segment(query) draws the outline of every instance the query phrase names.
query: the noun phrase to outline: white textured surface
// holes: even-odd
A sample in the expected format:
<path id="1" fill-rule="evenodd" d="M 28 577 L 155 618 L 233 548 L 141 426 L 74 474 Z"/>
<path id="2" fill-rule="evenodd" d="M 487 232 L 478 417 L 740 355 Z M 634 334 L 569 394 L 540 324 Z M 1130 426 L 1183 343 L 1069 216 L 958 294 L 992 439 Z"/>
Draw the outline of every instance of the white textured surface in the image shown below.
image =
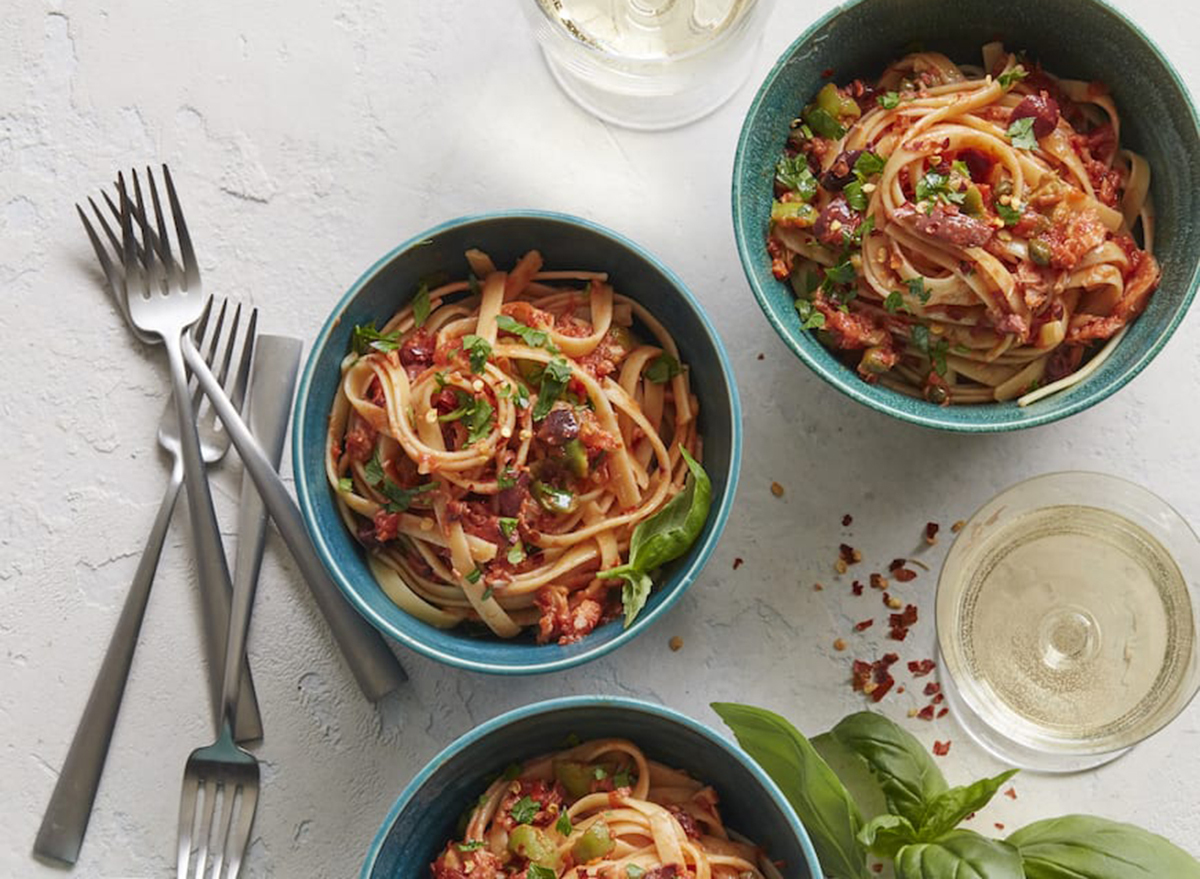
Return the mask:
<path id="1" fill-rule="evenodd" d="M 745 403 L 746 456 L 737 508 L 707 573 L 660 626 L 617 654 L 563 675 L 512 680 L 473 676 L 405 654 L 413 683 L 378 709 L 359 696 L 278 539 L 270 541 L 249 647 L 265 716 L 264 791 L 247 872 L 254 877 L 342 877 L 355 874 L 369 840 L 400 787 L 442 746 L 486 717 L 539 698 L 591 691 L 656 699 L 716 724 L 709 700 L 744 699 L 774 707 L 814 734 L 862 704 L 847 686 L 850 655 L 873 656 L 886 610 L 874 594 L 855 599 L 829 577 L 844 511 L 855 514 L 852 540 L 875 566 L 911 551 L 926 519 L 948 524 L 1015 480 L 1053 469 L 1094 467 L 1145 483 L 1200 522 L 1200 417 L 1191 399 L 1200 383 L 1200 326 L 1190 318 L 1150 368 L 1115 398 L 1062 424 L 1006 436 L 958 438 L 904 426 L 852 404 L 804 370 L 775 338 L 750 298 L 732 244 L 727 193 L 735 137 L 752 89 L 697 126 L 654 136 L 611 129 L 585 116 L 556 91 L 512 2 L 91 2 L 8 1 L 0 18 L 0 412 L 0 744 L 0 876 L 61 876 L 29 856 L 36 828 L 158 503 L 166 469 L 153 443 L 167 375 L 159 352 L 137 347 L 99 291 L 97 269 L 71 204 L 106 184 L 118 168 L 166 160 L 175 167 L 209 290 L 248 297 L 264 309 L 263 329 L 308 337 L 358 273 L 397 241 L 451 215 L 517 206 L 554 208 L 587 216 L 638 239 L 679 271 L 712 313 L 731 352 Z M 77 877 L 168 876 L 181 769 L 189 749 L 210 739 L 185 512 L 171 532 Z M 1140 822 L 1200 853 L 1200 704 L 1165 732 L 1104 770 L 1073 778 L 1018 778 L 1019 800 L 1001 799 L 975 821 L 983 829 L 1077 809 Z M 1189 3 L 1122 3 L 1198 88 L 1200 15 Z M 905 721 L 924 742 L 952 738 L 950 780 L 963 781 L 996 768 L 947 718 L 934 724 Z M 829 3 L 779 3 L 755 76 Z M 899 592 L 918 598 L 925 616 L 902 647 L 905 660 L 931 654 L 933 576 L 923 576 Z M 232 537 L 238 474 L 234 461 L 216 479 L 218 514 Z M 896 718 L 920 702 L 912 693 L 881 703 Z M 854 620 L 876 617 L 872 637 L 847 635 Z M 936 568 L 948 541 L 921 556 Z M 841 634 L 853 647 L 840 655 L 830 645 Z M 786 486 L 784 499 L 770 496 L 772 479 Z M 672 634 L 685 638 L 681 652 L 667 650 Z"/>

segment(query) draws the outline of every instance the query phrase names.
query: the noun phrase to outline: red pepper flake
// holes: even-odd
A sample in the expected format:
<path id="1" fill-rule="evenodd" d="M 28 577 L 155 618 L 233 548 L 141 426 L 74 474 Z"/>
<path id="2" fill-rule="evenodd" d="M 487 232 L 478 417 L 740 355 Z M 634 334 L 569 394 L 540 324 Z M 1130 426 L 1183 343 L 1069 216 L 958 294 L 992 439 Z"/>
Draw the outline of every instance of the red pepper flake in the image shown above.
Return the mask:
<path id="1" fill-rule="evenodd" d="M 944 694 L 939 692 L 933 697 L 931 701 L 933 705 L 937 705 L 941 704 L 944 700 Z"/>
<path id="2" fill-rule="evenodd" d="M 925 527 L 924 538 L 925 536 L 925 542 L 929 545 L 934 545 L 937 541 L 937 535 L 940 528 L 939 524 L 935 522 L 928 522 Z"/>
<path id="3" fill-rule="evenodd" d="M 861 561 L 862 557 L 861 551 L 842 542 L 839 546 L 839 558 L 847 564 L 854 564 Z"/>
<path id="4" fill-rule="evenodd" d="M 869 578 L 871 587 L 876 589 L 883 590 L 887 588 L 888 584 L 888 580 L 879 573 L 872 573 Z"/>
<path id="5" fill-rule="evenodd" d="M 834 68 L 830 67 L 823 70 L 821 74 L 822 78 L 827 79 L 832 78 L 835 72 Z"/>
<path id="6" fill-rule="evenodd" d="M 899 582 L 908 582 L 916 578 L 917 575 L 915 571 L 907 568 L 899 568 L 892 572 L 893 577 Z"/>
<path id="7" fill-rule="evenodd" d="M 861 621 L 854 626 L 855 631 L 860 632 L 864 631 L 872 626 L 874 622 L 873 618 Z"/>
<path id="8" fill-rule="evenodd" d="M 952 533 L 957 533 L 961 531 L 965 526 L 966 522 L 963 520 L 958 520 L 952 524 L 951 529 Z"/>
<path id="9" fill-rule="evenodd" d="M 917 714 L 918 719 L 926 721 L 931 721 L 934 719 L 935 709 L 932 705 L 926 705 Z"/>
<path id="10" fill-rule="evenodd" d="M 732 569 L 735 571 L 739 569 L 744 563 L 744 561 L 741 557 L 737 557 L 733 560 Z"/>
<path id="11" fill-rule="evenodd" d="M 765 358 L 765 354 L 760 352 L 757 356 L 757 360 L 762 362 Z"/>
<path id="12" fill-rule="evenodd" d="M 999 831 L 1005 830 L 1005 824 L 1001 822 L 995 822 L 994 827 Z"/>
<path id="13" fill-rule="evenodd" d="M 918 661 L 909 661 L 907 664 L 909 672 L 915 677 L 922 677 L 927 675 L 935 669 L 936 663 L 931 658 Z"/>
<path id="14" fill-rule="evenodd" d="M 907 635 L 909 631 L 907 627 L 892 627 L 889 631 L 888 636 L 891 640 L 902 641 L 906 640 Z"/>
<path id="15" fill-rule="evenodd" d="M 854 690 L 870 696 L 873 702 L 879 702 L 896 683 L 889 670 L 890 666 L 896 663 L 900 657 L 895 653 L 888 653 L 872 664 L 861 660 L 854 660 L 852 667 L 852 685 Z"/>
<path id="16" fill-rule="evenodd" d="M 848 513 L 844 514 L 841 520 L 842 527 L 850 527 L 853 521 L 852 515 Z"/>
<path id="17" fill-rule="evenodd" d="M 943 708 L 937 713 L 936 717 L 939 719 L 946 715 L 950 710 L 947 708 Z"/>
<path id="18" fill-rule="evenodd" d="M 881 873 L 883 869 L 883 863 L 876 863 L 871 865 L 872 871 L 876 873 Z"/>
<path id="19" fill-rule="evenodd" d="M 918 621 L 918 610 L 916 606 L 910 604 L 905 606 L 903 613 L 889 615 L 889 637 L 895 640 L 904 641 L 907 635 L 909 628 Z"/>
<path id="20" fill-rule="evenodd" d="M 1017 794 L 1014 787 L 1010 787 L 1003 792 L 1005 796 L 1013 800 L 1017 800 Z"/>
<path id="21" fill-rule="evenodd" d="M 932 753 L 937 756 L 946 756 L 949 752 L 952 741 L 948 740 L 945 742 L 935 741 L 932 748 Z"/>
<path id="22" fill-rule="evenodd" d="M 903 568 L 906 563 L 906 559 L 900 558 L 895 558 L 889 565 L 888 572 L 893 572 L 901 568 Z"/>
<path id="23" fill-rule="evenodd" d="M 940 683 L 936 682 L 930 682 L 925 685 L 923 692 L 925 696 L 932 696 L 940 693 Z"/>
<path id="24" fill-rule="evenodd" d="M 820 582 L 814 583 L 813 588 L 814 591 L 823 591 L 824 587 Z"/>
<path id="25" fill-rule="evenodd" d="M 903 694 L 906 690 L 906 688 L 902 685 L 897 688 L 896 692 L 899 694 Z"/>
<path id="26" fill-rule="evenodd" d="M 852 584 L 851 588 L 853 596 L 862 596 L 864 589 L 864 585 L 860 580 L 855 580 Z"/>

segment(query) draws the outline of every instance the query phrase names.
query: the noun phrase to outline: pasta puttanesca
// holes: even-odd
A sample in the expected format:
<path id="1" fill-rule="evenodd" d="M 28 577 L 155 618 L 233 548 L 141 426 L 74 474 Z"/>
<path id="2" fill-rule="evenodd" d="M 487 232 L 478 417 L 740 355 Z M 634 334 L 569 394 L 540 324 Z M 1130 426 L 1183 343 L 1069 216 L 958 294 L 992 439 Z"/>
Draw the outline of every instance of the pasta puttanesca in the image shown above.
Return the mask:
<path id="1" fill-rule="evenodd" d="M 683 488 L 689 470 L 680 448 L 699 460 L 698 406 L 675 344 L 667 330 L 637 302 L 615 292 L 603 272 L 542 270 L 542 255 L 531 250 L 507 273 L 479 251 L 469 251 L 470 279 L 422 287 L 413 301 L 380 327 L 357 326 L 330 417 L 325 469 L 346 525 L 368 550 L 370 568 L 387 595 L 409 614 L 441 628 L 472 620 L 504 639 L 535 626 L 538 640 L 570 643 L 623 611 L 621 581 L 595 576 L 627 561 L 631 532 Z"/>
<path id="2" fill-rule="evenodd" d="M 792 282 L 802 323 L 855 367 L 863 379 L 939 403 L 1030 402 L 1081 381 L 1105 359 L 1156 288 L 1161 274 L 1153 255 L 1153 209 L 1148 197 L 1150 170 L 1144 158 L 1119 146 L 1121 117 L 1103 85 L 1052 77 L 993 43 L 983 47 L 983 69 L 960 67 L 934 51 L 911 54 L 890 66 L 876 84 L 826 85 L 795 123 L 777 173 L 768 248 L 775 277 Z M 1085 354 L 1098 342 L 1104 346 L 1085 362 Z M 1141 247 L 1132 237 L 1140 221 Z"/>
<path id="3" fill-rule="evenodd" d="M 534 759 L 513 767 L 489 786 L 469 813 L 461 838 L 449 842 L 431 866 L 432 879 L 494 879 L 522 875 L 530 879 L 624 879 L 634 875 L 652 879 L 778 879 L 778 871 L 753 844 L 734 837 L 721 821 L 716 791 L 687 774 L 649 760 L 633 742 L 616 738 L 588 741 L 564 751 Z"/>

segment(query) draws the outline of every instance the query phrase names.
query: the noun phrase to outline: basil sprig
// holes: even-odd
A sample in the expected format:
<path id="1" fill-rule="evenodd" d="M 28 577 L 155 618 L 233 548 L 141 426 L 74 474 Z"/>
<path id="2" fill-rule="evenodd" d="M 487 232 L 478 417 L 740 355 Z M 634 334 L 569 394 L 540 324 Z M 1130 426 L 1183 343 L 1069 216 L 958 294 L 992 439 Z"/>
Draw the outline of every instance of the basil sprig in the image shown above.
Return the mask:
<path id="1" fill-rule="evenodd" d="M 869 712 L 854 713 L 811 742 L 783 718 L 757 707 L 717 702 L 712 707 L 733 731 L 742 746 L 779 786 L 807 828 L 826 875 L 832 879 L 864 879 L 867 853 L 893 860 L 896 879 L 1159 879 L 1200 879 L 1200 861 L 1162 837 L 1134 826 L 1093 816 L 1073 815 L 1035 822 L 1000 841 L 957 826 L 962 820 L 988 803 L 1016 769 L 963 786 L 949 787 L 927 752 L 913 736 L 883 716 Z"/>
<path id="2" fill-rule="evenodd" d="M 690 472 L 685 488 L 676 495 L 654 515 L 638 524 L 631 537 L 628 563 L 596 574 L 599 578 L 625 577 L 622 596 L 625 613 L 625 628 L 629 627 L 645 605 L 653 585 L 651 572 L 686 553 L 702 531 L 711 505 L 711 481 L 701 465 L 681 446 L 681 452 Z"/>

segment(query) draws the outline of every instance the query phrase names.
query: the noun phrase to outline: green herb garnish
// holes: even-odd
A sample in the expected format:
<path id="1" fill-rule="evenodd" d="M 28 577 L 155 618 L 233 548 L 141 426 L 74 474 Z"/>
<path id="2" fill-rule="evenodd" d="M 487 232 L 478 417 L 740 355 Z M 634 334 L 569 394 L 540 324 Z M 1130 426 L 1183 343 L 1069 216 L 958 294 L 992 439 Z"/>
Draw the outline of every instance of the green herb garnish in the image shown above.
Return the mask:
<path id="1" fill-rule="evenodd" d="M 518 527 L 520 521 L 516 518 L 508 517 L 500 517 L 498 520 L 499 527 L 503 535 L 507 539 L 511 539 Z"/>
<path id="2" fill-rule="evenodd" d="M 570 817 L 564 810 L 560 815 L 555 825 L 556 830 L 563 836 L 570 836 L 573 830 L 573 826 Z"/>
<path id="3" fill-rule="evenodd" d="M 877 96 L 877 102 L 882 108 L 890 110 L 895 108 L 900 103 L 900 95 L 894 91 L 889 91 Z"/>
<path id="4" fill-rule="evenodd" d="M 847 131 L 837 120 L 834 116 L 824 109 L 816 105 L 812 105 L 804 111 L 803 118 L 814 133 L 833 140 L 841 139 Z"/>
<path id="5" fill-rule="evenodd" d="M 807 158 L 803 153 L 790 157 L 785 156 L 778 161 L 776 168 L 776 181 L 799 196 L 801 201 L 808 202 L 814 197 L 817 191 L 818 181 L 809 168 Z"/>
<path id="6" fill-rule="evenodd" d="M 953 188 L 949 175 L 931 170 L 925 173 L 915 188 L 915 194 L 918 201 L 941 201 L 948 204 L 960 205 L 965 201 L 966 193 Z"/>
<path id="7" fill-rule="evenodd" d="M 926 289 L 924 277 L 908 278 L 905 282 L 910 294 L 919 299 L 920 302 L 925 303 L 930 299 L 931 292 Z"/>
<path id="8" fill-rule="evenodd" d="M 510 814 L 514 820 L 519 824 L 531 824 L 541 807 L 540 803 L 531 799 L 527 794 L 516 802 L 510 810 Z"/>
<path id="9" fill-rule="evenodd" d="M 885 299 L 883 304 L 885 309 L 890 313 L 893 314 L 902 309 L 907 310 L 904 300 L 903 295 L 900 291 L 891 291 Z"/>
<path id="10" fill-rule="evenodd" d="M 815 308 L 810 301 L 803 299 L 797 299 L 794 304 L 802 323 L 802 329 L 819 329 L 824 327 L 825 323 L 825 318 L 824 314 Z"/>
<path id="11" fill-rule="evenodd" d="M 645 379 L 658 384 L 664 384 L 682 372 L 682 366 L 676 358 L 664 352 L 649 363 L 644 372 Z"/>
<path id="12" fill-rule="evenodd" d="M 497 327 L 503 331 L 520 337 L 529 347 L 544 348 L 555 354 L 558 349 L 550 341 L 549 333 L 544 330 L 532 328 L 503 313 L 496 318 Z"/>
<path id="13" fill-rule="evenodd" d="M 997 200 L 994 206 L 998 217 L 1003 221 L 1006 226 L 1014 226 L 1021 220 L 1021 212 L 1010 205 L 1004 204 Z"/>
<path id="14" fill-rule="evenodd" d="M 379 489 L 388 499 L 389 503 L 385 504 L 385 511 L 391 513 L 401 513 L 407 511 L 415 498 L 421 494 L 435 489 L 440 485 L 436 482 L 428 482 L 414 488 L 403 488 L 389 479 L 384 479 Z"/>
<path id="15" fill-rule="evenodd" d="M 1000 86 L 1007 90 L 1018 81 L 1025 79 L 1028 74 L 1022 65 L 1016 65 L 1010 70 L 999 75 L 997 79 Z"/>
<path id="16" fill-rule="evenodd" d="M 468 334 L 462 337 L 462 350 L 469 355 L 470 368 L 472 373 L 477 374 L 482 373 L 492 350 L 486 339 L 474 334 Z"/>
<path id="17" fill-rule="evenodd" d="M 373 350 L 383 353 L 388 353 L 397 349 L 400 344 L 400 333 L 397 331 L 385 334 L 378 332 L 374 320 L 364 324 L 355 326 L 352 334 L 351 345 L 353 352 L 360 355 L 366 354 Z"/>
<path id="18" fill-rule="evenodd" d="M 561 395 L 572 375 L 571 368 L 565 359 L 555 356 L 545 367 L 541 379 L 537 402 L 532 413 L 533 421 L 543 420 Z"/>
<path id="19" fill-rule="evenodd" d="M 369 486 L 375 487 L 384 479 L 384 472 L 379 457 L 378 450 L 374 450 L 372 457 L 364 467 L 364 477 Z"/>
<path id="20" fill-rule="evenodd" d="M 418 328 L 422 327 L 428 318 L 431 311 L 430 291 L 427 283 L 422 282 L 419 286 L 413 300 L 413 307 L 414 325 Z"/>
<path id="21" fill-rule="evenodd" d="M 1014 147 L 1025 149 L 1036 149 L 1038 145 L 1038 140 L 1033 130 L 1033 117 L 1024 117 L 1015 121 L 1008 127 L 1006 134 Z"/>
<path id="22" fill-rule="evenodd" d="M 538 864 L 532 863 L 526 869 L 525 875 L 527 879 L 557 879 L 557 873 L 553 868 Z"/>
<path id="23" fill-rule="evenodd" d="M 339 479 L 338 484 L 339 491 L 344 492 L 348 492 L 353 490 L 354 483 L 352 477 L 343 477 Z"/>
<path id="24" fill-rule="evenodd" d="M 457 844 L 457 849 L 461 852 L 470 852 L 482 849 L 486 846 L 486 842 L 479 840 L 470 840 L 468 841 Z"/>

